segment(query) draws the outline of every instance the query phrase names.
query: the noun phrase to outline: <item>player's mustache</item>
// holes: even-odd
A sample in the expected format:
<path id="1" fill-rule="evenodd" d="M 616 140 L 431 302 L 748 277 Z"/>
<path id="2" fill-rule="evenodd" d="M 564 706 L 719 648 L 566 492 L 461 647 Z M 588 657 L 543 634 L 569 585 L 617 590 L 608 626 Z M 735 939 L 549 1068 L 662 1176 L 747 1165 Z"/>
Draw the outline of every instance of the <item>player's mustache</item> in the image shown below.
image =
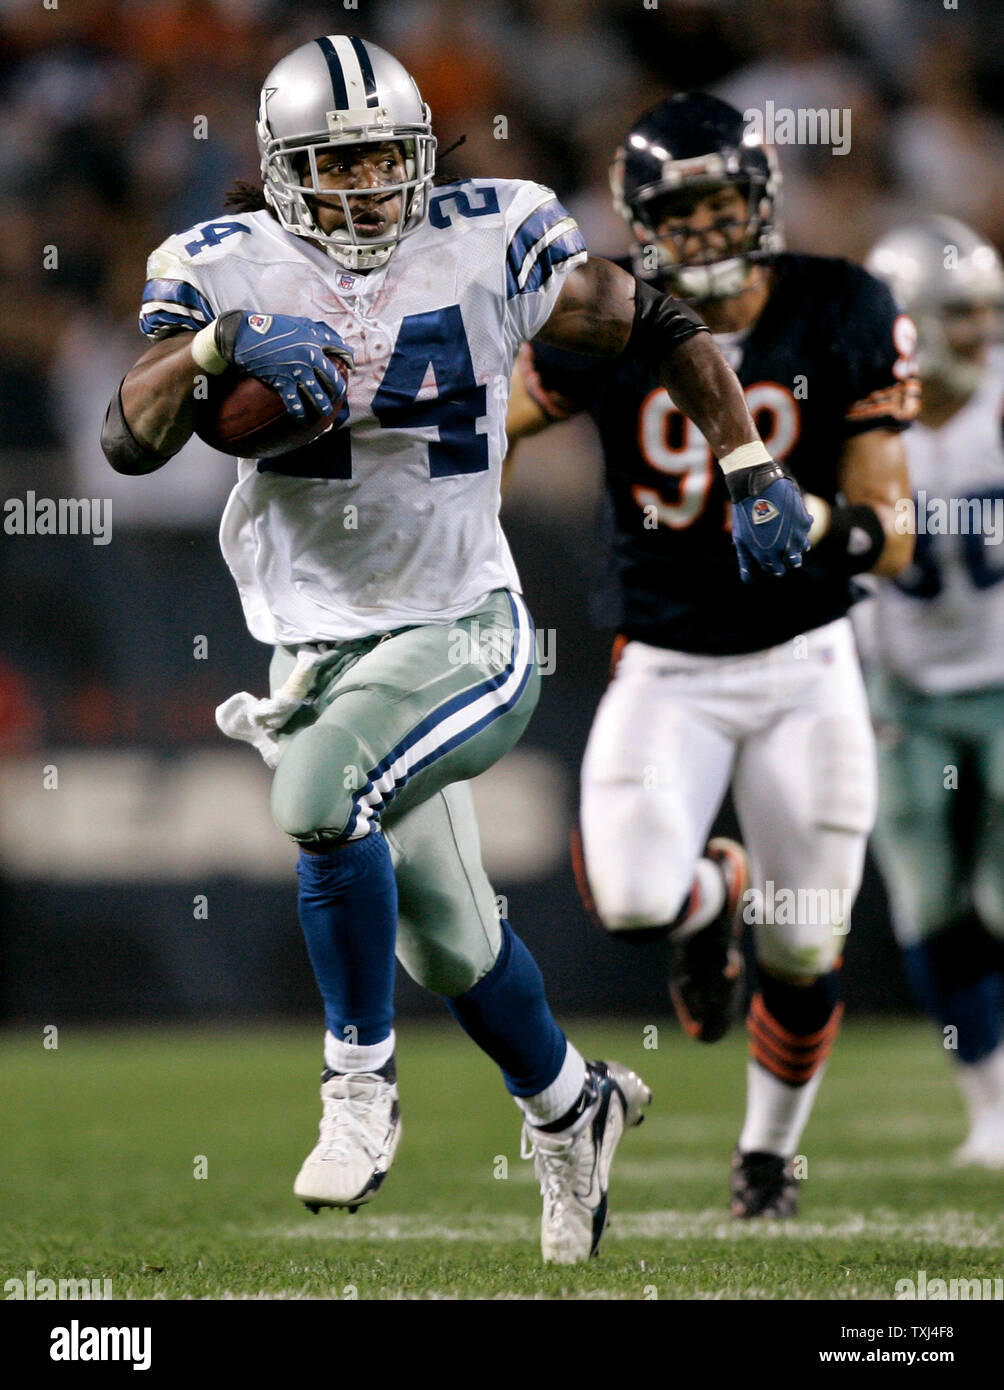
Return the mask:
<path id="1" fill-rule="evenodd" d="M 362 194 L 358 193 L 350 195 L 352 202 L 358 204 L 357 211 L 366 211 L 380 206 L 397 196 L 397 189 L 382 193 L 375 192 Z"/>

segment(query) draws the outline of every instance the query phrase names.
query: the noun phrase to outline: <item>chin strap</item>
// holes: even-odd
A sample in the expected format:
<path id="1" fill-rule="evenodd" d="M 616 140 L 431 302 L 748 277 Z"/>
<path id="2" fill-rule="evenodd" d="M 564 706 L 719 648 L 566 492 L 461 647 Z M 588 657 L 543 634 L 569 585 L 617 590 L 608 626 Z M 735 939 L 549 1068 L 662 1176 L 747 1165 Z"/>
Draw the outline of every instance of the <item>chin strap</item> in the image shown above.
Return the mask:
<path id="1" fill-rule="evenodd" d="M 733 257 L 726 260 L 703 265 L 678 267 L 668 273 L 670 278 L 676 285 L 681 296 L 687 299 L 702 300 L 729 298 L 742 292 L 750 271 L 750 263 L 743 257 Z"/>
<path id="2" fill-rule="evenodd" d="M 345 269 L 354 272 L 362 272 L 384 266 L 390 258 L 397 245 L 372 248 L 358 247 L 341 247 L 325 241 L 322 246 L 329 256 Z"/>

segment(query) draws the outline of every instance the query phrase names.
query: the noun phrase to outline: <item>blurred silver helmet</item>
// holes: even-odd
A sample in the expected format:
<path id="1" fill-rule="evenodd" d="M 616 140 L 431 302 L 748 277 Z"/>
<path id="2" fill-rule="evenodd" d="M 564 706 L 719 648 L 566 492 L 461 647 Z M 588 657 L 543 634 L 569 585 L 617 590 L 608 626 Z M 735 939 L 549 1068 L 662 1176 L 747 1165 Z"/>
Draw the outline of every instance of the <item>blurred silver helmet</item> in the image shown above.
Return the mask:
<path id="1" fill-rule="evenodd" d="M 901 308 L 915 320 L 918 331 L 918 367 L 921 378 L 938 378 L 953 390 L 969 395 L 977 389 L 985 369 L 980 349 L 999 336 L 1001 311 L 1004 307 L 1004 270 L 995 248 L 960 220 L 938 215 L 917 220 L 887 233 L 874 245 L 865 262 L 867 268 L 890 287 Z M 980 321 L 974 316 L 979 310 L 989 310 Z"/>
<path id="2" fill-rule="evenodd" d="M 286 231 L 320 242 L 341 265 L 354 271 L 384 265 L 399 242 L 417 230 L 427 218 L 437 143 L 431 131 L 431 114 L 410 74 L 394 57 L 376 45 L 355 37 L 328 35 L 300 46 L 280 61 L 267 76 L 261 92 L 257 133 L 265 198 Z M 324 190 L 325 200 L 340 199 L 345 226 L 326 234 L 319 227 L 310 206 L 318 190 L 317 155 L 334 148 L 393 141 L 401 146 L 407 179 L 380 187 L 381 194 L 402 196 L 397 222 L 380 237 L 365 238 L 354 227 L 349 200 L 354 190 Z M 309 186 L 301 181 L 308 168 L 312 182 Z M 355 196 L 372 194 L 372 188 L 356 190 Z"/>

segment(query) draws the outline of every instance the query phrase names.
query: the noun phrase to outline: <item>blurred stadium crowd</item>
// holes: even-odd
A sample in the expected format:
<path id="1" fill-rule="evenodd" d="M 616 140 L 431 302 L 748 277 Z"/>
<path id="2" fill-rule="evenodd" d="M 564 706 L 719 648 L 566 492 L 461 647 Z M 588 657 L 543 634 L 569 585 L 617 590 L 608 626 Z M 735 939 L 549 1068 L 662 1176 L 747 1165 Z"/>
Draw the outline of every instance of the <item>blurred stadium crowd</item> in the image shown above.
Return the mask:
<path id="1" fill-rule="evenodd" d="M 261 77 L 280 55 L 312 35 L 345 27 L 387 46 L 411 69 L 432 109 L 442 151 L 463 135 L 467 143 L 444 160 L 444 171 L 534 178 L 554 186 L 580 221 L 594 254 L 617 254 L 625 248 L 625 230 L 610 208 L 606 174 L 612 151 L 640 109 L 672 90 L 711 88 L 737 106 L 850 109 L 851 149 L 842 157 L 823 145 L 782 148 L 788 242 L 797 249 L 861 257 L 875 237 L 905 214 L 944 210 L 969 221 L 998 243 L 1004 240 L 1004 134 L 1000 46 L 989 42 L 995 5 L 970 0 L 958 11 L 921 0 L 665 0 L 655 9 L 627 0 L 359 0 L 356 6 L 295 0 L 101 0 L 46 9 L 38 0 L 8 0 L 0 9 L 0 129 L 3 137 L 0 278 L 6 312 L 0 334 L 1 449 L 47 455 L 43 470 L 27 469 L 40 494 L 45 474 L 67 468 L 73 495 L 114 495 L 116 524 L 214 529 L 229 474 L 194 464 L 141 485 L 112 479 L 96 445 L 104 401 L 139 345 L 134 321 L 146 254 L 167 234 L 219 212 L 232 179 L 257 176 L 253 116 Z M 44 269 L 46 247 L 56 247 L 58 265 Z"/>
<path id="2" fill-rule="evenodd" d="M 130 330 L 146 254 L 167 234 L 216 213 L 233 177 L 257 175 L 252 118 L 261 77 L 281 54 L 312 35 L 345 26 L 386 46 L 411 69 L 432 109 L 442 151 L 463 134 L 468 139 L 443 165 L 451 171 L 536 178 L 554 186 L 579 219 L 595 254 L 623 250 L 625 231 L 610 209 L 605 175 L 613 149 L 639 110 L 672 90 L 711 88 L 739 107 L 849 108 L 853 116 L 850 153 L 836 157 L 827 146 L 782 148 L 788 240 L 799 249 L 860 257 L 878 233 L 905 214 L 943 210 L 974 224 L 994 241 L 1004 240 L 1004 56 L 990 39 L 995 5 L 969 0 L 956 11 L 924 0 L 665 0 L 653 10 L 633 0 L 362 0 L 355 7 L 298 0 L 98 0 L 48 9 L 37 0 L 8 0 L 0 9 L 3 210 L 0 243 L 4 304 L 2 395 L 5 449 L 78 444 L 62 430 L 50 387 L 54 365 L 85 336 L 99 353 L 106 335 Z M 43 269 L 42 247 L 58 247 L 58 274 Z M 507 118 L 506 139 L 496 139 L 498 114 Z M 194 120 L 205 117 L 205 138 L 196 138 Z"/>
<path id="3" fill-rule="evenodd" d="M 852 142 L 843 156 L 826 145 L 781 147 L 786 235 L 791 248 L 861 258 L 878 235 L 904 217 L 938 210 L 963 218 L 999 245 L 1004 241 L 1004 55 L 995 38 L 995 0 L 800 0 L 624 0 L 89 0 L 0 0 L 0 294 L 0 475 L 6 496 L 113 498 L 115 544 L 96 547 L 89 538 L 3 537 L 0 574 L 8 600 L 0 617 L 0 754 L 67 745 L 182 746 L 220 741 L 209 710 L 232 690 L 264 678 L 264 652 L 247 636 L 217 549 L 215 529 L 234 469 L 196 442 L 154 478 L 123 479 L 110 471 L 97 444 L 104 405 L 143 345 L 135 322 L 147 254 L 169 233 L 220 213 L 233 180 L 258 177 L 253 125 L 261 78 L 281 55 L 318 34 L 348 30 L 385 46 L 411 70 L 430 105 L 440 144 L 444 174 L 532 178 L 552 185 L 580 222 L 594 254 L 624 252 L 627 230 L 611 209 L 606 173 L 614 150 L 640 110 L 673 91 L 711 89 L 740 108 L 850 109 Z M 561 445 L 551 446 L 554 470 L 533 470 L 519 490 L 513 540 L 531 601 L 546 554 L 566 557 L 537 621 L 579 639 L 590 555 L 588 501 L 573 482 L 558 516 L 546 495 L 559 484 Z M 576 672 L 566 655 L 550 689 L 582 704 L 575 717 L 537 714 L 541 744 L 553 738 L 572 782 L 598 685 L 571 688 Z M 209 634 L 212 663 L 192 662 L 192 632 Z M 519 507 L 534 517 L 521 546 Z"/>

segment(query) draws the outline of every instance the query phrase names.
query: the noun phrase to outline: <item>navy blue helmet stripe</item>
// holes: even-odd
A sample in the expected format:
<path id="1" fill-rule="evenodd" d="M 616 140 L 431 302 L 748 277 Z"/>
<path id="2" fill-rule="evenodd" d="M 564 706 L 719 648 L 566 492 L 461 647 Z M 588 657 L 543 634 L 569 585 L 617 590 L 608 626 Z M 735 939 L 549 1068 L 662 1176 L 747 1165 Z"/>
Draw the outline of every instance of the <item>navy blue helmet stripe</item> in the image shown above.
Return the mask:
<path id="1" fill-rule="evenodd" d="M 333 91 L 334 109 L 346 110 L 349 106 L 348 96 L 341 63 L 333 46 L 328 38 L 323 37 L 316 40 L 325 57 L 331 78 Z"/>
<path id="2" fill-rule="evenodd" d="M 377 106 L 378 100 L 375 77 L 371 63 L 363 41 L 357 37 L 351 36 L 350 41 L 358 59 L 363 78 L 366 95 L 366 103 L 368 107 Z"/>

